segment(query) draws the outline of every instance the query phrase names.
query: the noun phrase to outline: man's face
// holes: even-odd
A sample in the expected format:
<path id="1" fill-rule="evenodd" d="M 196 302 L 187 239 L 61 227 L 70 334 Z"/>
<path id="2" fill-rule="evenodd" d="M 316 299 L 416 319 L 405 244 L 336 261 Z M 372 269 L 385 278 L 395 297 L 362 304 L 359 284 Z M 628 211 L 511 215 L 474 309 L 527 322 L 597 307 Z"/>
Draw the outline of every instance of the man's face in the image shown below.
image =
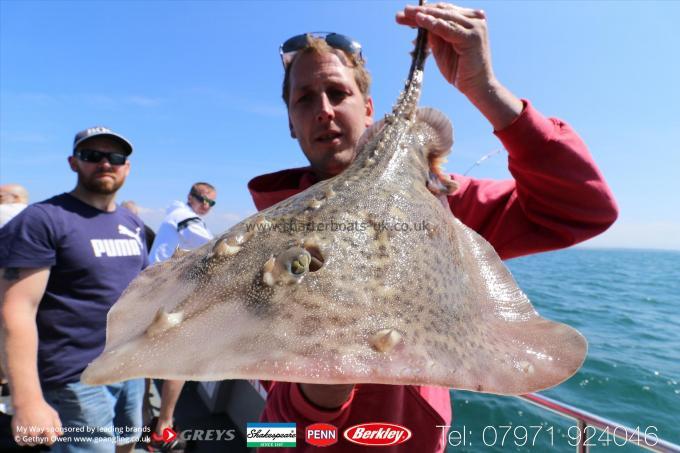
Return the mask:
<path id="1" fill-rule="evenodd" d="M 294 62 L 290 74 L 290 86 L 288 111 L 292 137 L 298 139 L 299 144 L 315 172 L 324 179 L 343 172 L 356 157 L 354 147 L 366 128 L 372 124 L 373 107 L 372 98 L 365 99 L 357 86 L 352 68 L 344 65 L 340 57 L 334 53 L 307 53 L 299 56 Z"/>
<path id="2" fill-rule="evenodd" d="M 128 159 L 124 165 L 113 165 L 105 158 L 97 163 L 83 161 L 74 156 L 69 156 L 69 163 L 72 170 L 78 174 L 78 185 L 90 192 L 105 195 L 110 195 L 116 193 L 118 189 L 122 186 L 130 170 L 130 162 Z M 99 151 L 103 153 L 118 153 L 125 154 L 125 150 L 122 145 L 115 140 L 105 137 L 95 137 L 85 141 L 79 145 L 78 149 L 89 149 Z"/>
<path id="3" fill-rule="evenodd" d="M 202 216 L 207 214 L 211 209 L 211 207 L 208 202 L 207 199 L 215 201 L 216 199 L 216 191 L 211 189 L 206 186 L 198 186 L 198 189 L 194 190 L 204 199 L 200 200 L 195 196 L 190 193 L 188 199 L 188 203 L 192 210 L 196 213 Z"/>

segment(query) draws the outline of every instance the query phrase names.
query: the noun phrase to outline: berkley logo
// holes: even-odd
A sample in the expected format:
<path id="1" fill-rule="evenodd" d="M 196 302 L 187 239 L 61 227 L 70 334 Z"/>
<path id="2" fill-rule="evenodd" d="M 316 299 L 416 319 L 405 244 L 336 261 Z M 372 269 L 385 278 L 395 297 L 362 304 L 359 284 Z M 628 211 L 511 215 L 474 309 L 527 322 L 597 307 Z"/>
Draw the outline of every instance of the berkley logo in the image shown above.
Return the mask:
<path id="1" fill-rule="evenodd" d="M 305 438 L 306 442 L 314 446 L 323 447 L 329 446 L 338 442 L 338 432 L 337 427 L 326 423 L 316 423 L 305 427 Z"/>
<path id="2" fill-rule="evenodd" d="M 359 445 L 372 446 L 390 446 L 402 444 L 411 438 L 412 434 L 410 430 L 402 426 L 394 424 L 377 422 L 371 422 L 352 426 L 344 431 L 343 435 L 349 441 Z"/>

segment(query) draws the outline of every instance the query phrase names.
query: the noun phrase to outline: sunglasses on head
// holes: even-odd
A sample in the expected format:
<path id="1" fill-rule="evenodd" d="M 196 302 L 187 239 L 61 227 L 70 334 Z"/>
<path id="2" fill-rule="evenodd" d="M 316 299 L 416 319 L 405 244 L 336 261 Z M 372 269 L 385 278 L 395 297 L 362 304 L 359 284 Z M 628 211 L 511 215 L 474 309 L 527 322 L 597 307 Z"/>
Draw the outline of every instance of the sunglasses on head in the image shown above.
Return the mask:
<path id="1" fill-rule="evenodd" d="M 127 155 L 120 153 L 110 153 L 102 152 L 97 150 L 89 149 L 79 149 L 74 152 L 74 155 L 80 160 L 85 162 L 96 163 L 101 162 L 105 157 L 111 165 L 121 165 L 125 164 L 127 160 Z"/>
<path id="2" fill-rule="evenodd" d="M 361 44 L 355 40 L 345 35 L 331 32 L 308 32 L 308 33 L 297 35 L 290 38 L 280 45 L 279 51 L 284 68 L 288 66 L 297 52 L 308 47 L 308 37 L 323 39 L 330 47 L 344 51 L 356 57 L 359 61 L 363 61 L 361 50 Z"/>
<path id="3" fill-rule="evenodd" d="M 192 191 L 190 195 L 200 202 L 204 204 L 206 204 L 206 203 L 211 207 L 213 207 L 216 203 L 216 201 L 200 194 Z"/>

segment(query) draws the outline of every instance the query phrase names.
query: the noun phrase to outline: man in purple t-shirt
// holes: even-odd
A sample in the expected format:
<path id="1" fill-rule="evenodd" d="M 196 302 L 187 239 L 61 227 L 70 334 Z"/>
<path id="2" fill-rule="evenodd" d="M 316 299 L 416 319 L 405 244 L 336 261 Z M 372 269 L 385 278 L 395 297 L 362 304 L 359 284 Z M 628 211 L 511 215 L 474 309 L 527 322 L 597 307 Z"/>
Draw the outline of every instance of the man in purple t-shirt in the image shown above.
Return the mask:
<path id="1" fill-rule="evenodd" d="M 81 372 L 104 349 L 107 313 L 131 281 L 147 264 L 148 260 L 142 221 L 127 210 L 116 207 L 115 197 L 129 173 L 132 145 L 122 136 L 104 127 L 93 127 L 80 132 L 75 137 L 72 155 L 68 159 L 71 170 L 78 174 L 77 185 L 72 191 L 29 206 L 0 230 L 0 293 L 2 325 L 2 351 L 3 365 L 8 374 L 15 412 L 12 422 L 13 437 L 21 445 L 52 445 L 52 451 L 69 452 L 130 452 L 141 433 L 141 406 L 143 394 L 143 380 L 133 380 L 109 386 L 86 386 L 79 382 Z"/>

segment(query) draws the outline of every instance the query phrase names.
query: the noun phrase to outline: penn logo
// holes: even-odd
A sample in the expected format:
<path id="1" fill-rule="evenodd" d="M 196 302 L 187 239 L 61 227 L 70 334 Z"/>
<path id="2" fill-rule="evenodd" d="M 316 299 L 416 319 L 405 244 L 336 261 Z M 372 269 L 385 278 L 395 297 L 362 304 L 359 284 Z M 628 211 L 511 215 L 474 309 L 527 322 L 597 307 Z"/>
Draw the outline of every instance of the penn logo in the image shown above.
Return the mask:
<path id="1" fill-rule="evenodd" d="M 305 427 L 305 439 L 307 443 L 319 447 L 325 447 L 337 443 L 338 439 L 338 428 L 328 423 L 316 423 Z"/>
<path id="2" fill-rule="evenodd" d="M 371 422 L 352 426 L 344 431 L 343 436 L 349 441 L 356 444 L 366 446 L 392 446 L 402 444 L 411 438 L 412 434 L 410 430 L 400 425 L 380 422 Z"/>

